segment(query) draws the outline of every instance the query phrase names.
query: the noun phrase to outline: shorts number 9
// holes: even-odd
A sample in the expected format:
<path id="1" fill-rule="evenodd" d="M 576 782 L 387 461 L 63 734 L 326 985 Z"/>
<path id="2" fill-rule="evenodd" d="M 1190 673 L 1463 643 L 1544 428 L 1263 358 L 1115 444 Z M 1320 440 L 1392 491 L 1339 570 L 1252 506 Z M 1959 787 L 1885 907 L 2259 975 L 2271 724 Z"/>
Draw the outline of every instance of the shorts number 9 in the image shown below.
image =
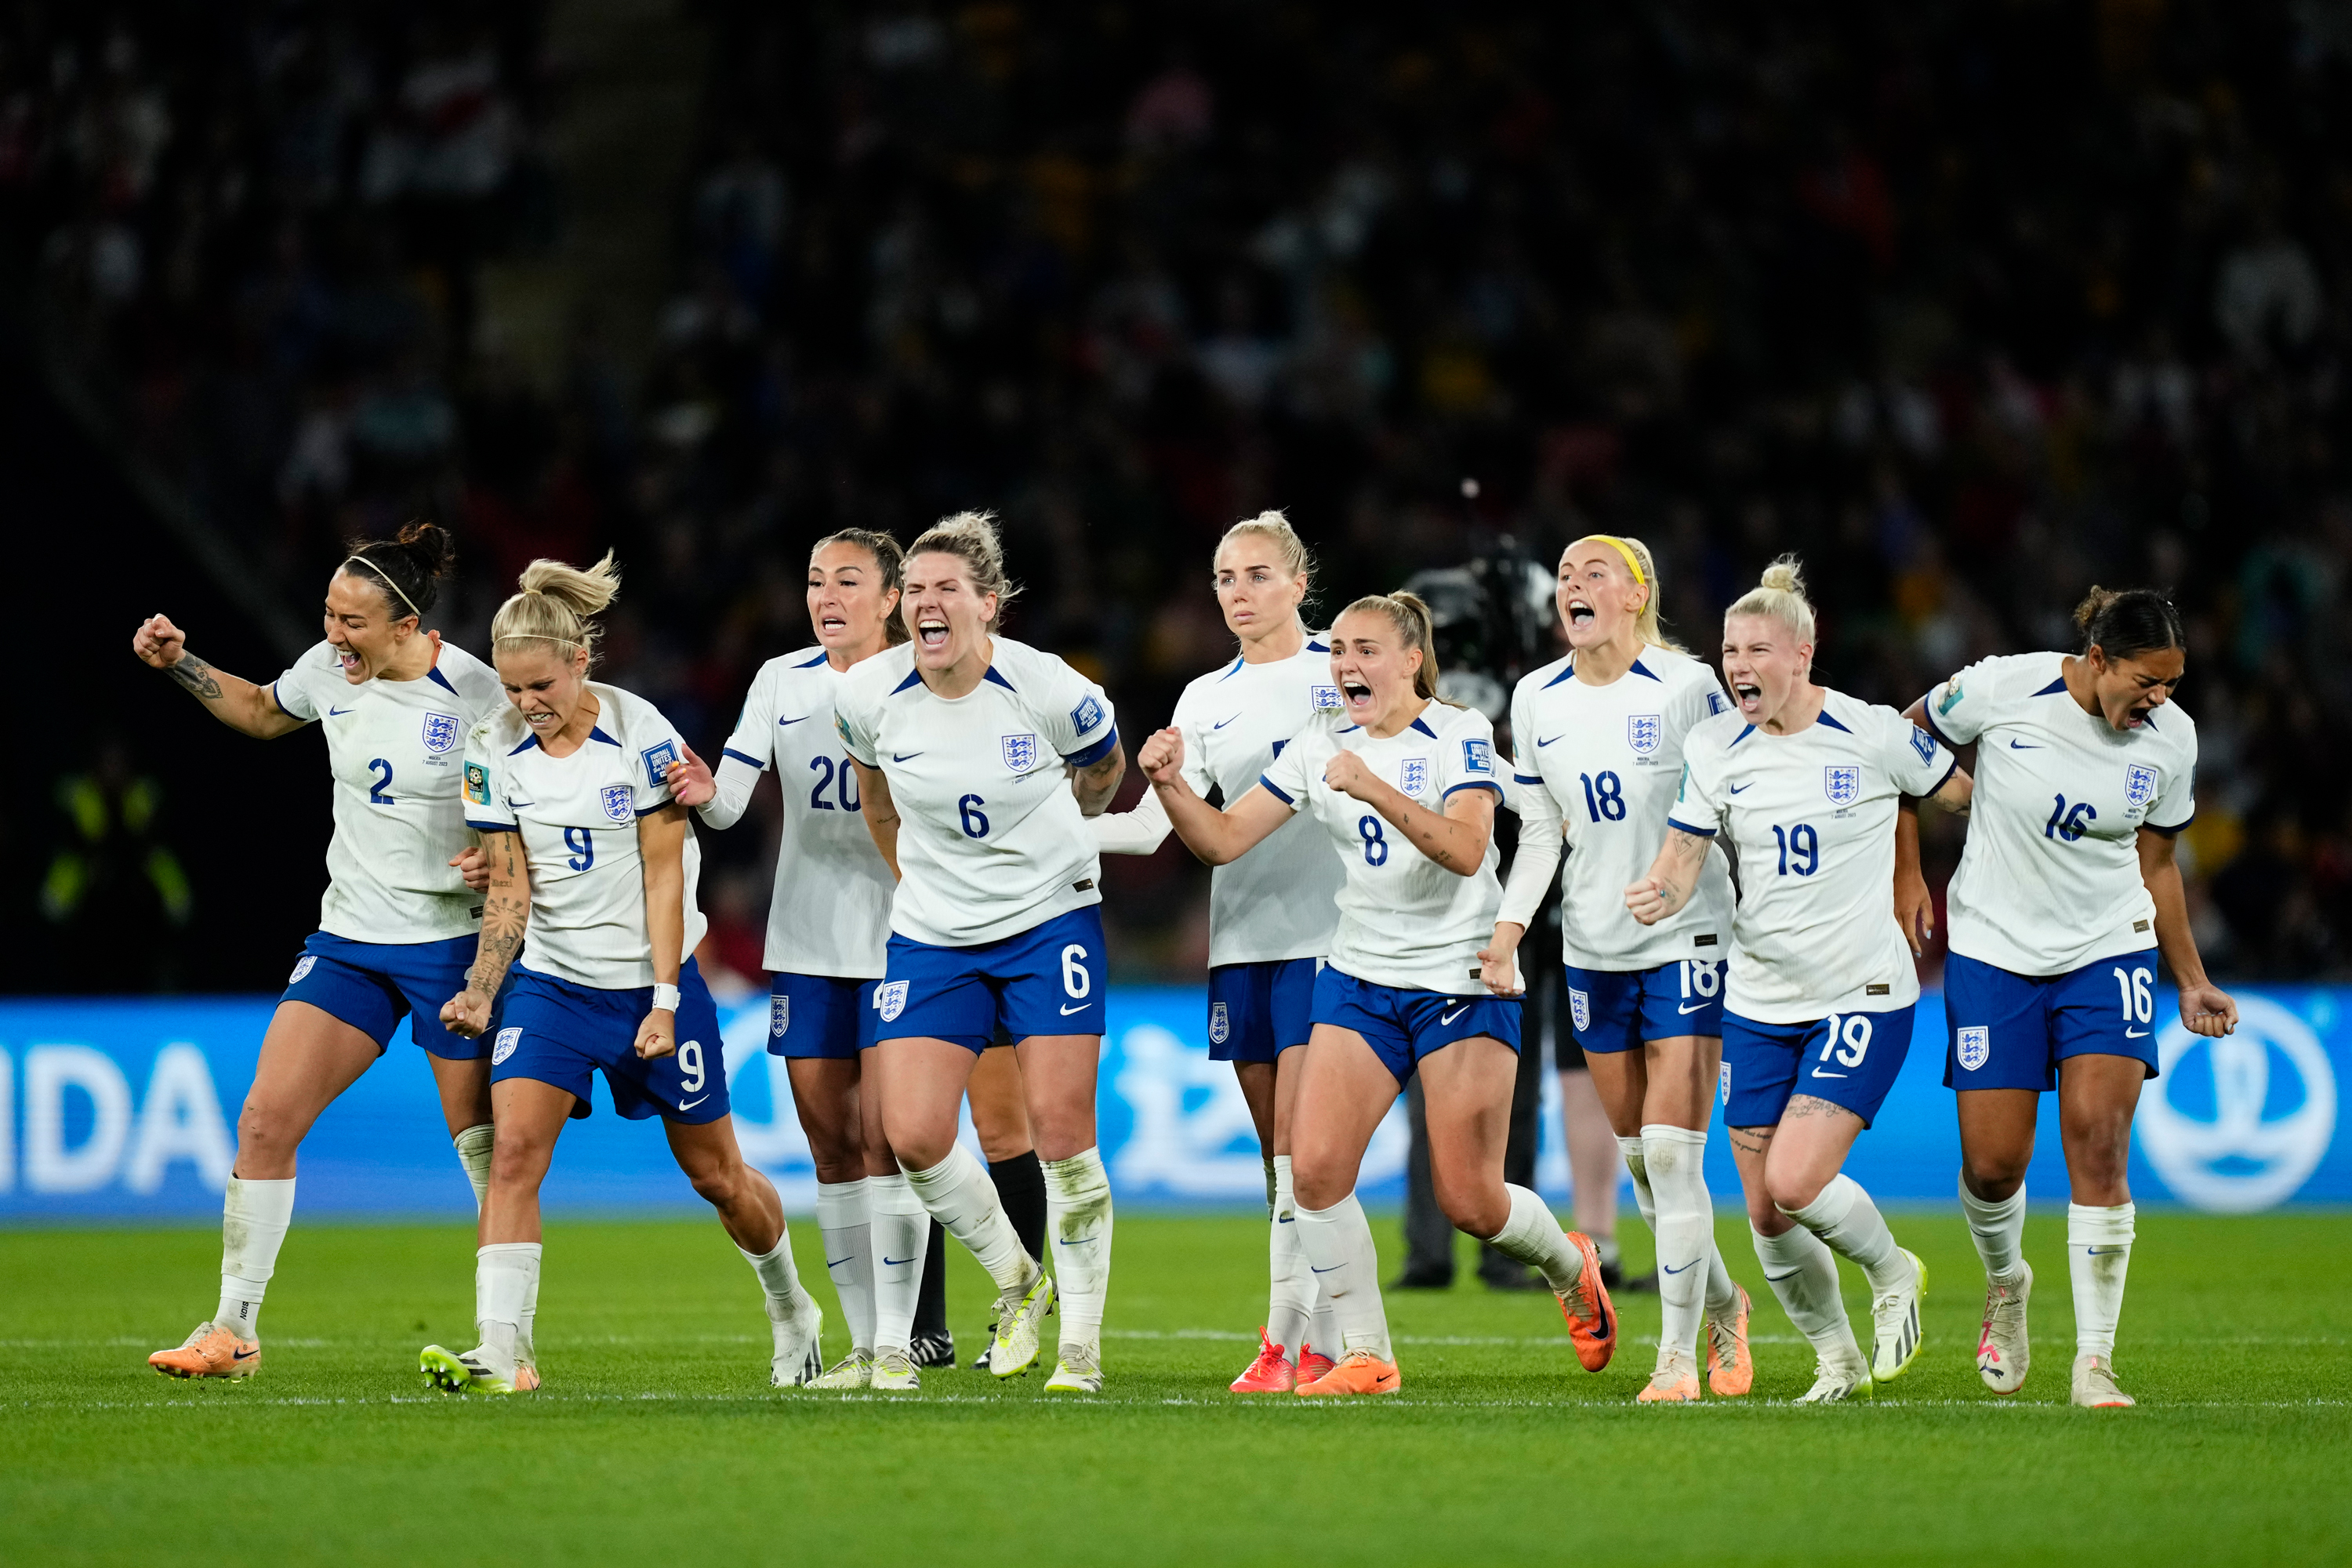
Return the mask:
<path id="1" fill-rule="evenodd" d="M 678 1047 L 677 1059 L 681 1074 L 681 1089 L 686 1094 L 696 1094 L 704 1087 L 706 1077 L 702 1044 L 698 1041 L 688 1041 Z"/>

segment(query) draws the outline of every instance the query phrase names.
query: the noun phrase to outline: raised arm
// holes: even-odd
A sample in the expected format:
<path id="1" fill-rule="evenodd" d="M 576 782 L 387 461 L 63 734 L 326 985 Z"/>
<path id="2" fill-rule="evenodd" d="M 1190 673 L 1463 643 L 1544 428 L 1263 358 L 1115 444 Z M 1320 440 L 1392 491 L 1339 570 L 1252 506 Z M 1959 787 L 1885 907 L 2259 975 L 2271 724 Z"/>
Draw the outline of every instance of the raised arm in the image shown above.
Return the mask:
<path id="1" fill-rule="evenodd" d="M 1182 775 L 1183 742 L 1181 731 L 1171 727 L 1149 737 L 1139 751 L 1139 764 L 1150 779 L 1153 794 L 1178 836 L 1199 859 L 1212 866 L 1230 863 L 1271 835 L 1291 817 L 1293 807 L 1259 784 L 1221 812 L 1196 794 Z"/>
<path id="2" fill-rule="evenodd" d="M 846 759 L 855 770 L 858 783 L 863 819 L 873 840 L 896 880 L 902 877 L 897 852 L 899 819 L 887 778 L 881 769 L 866 765 L 854 757 Z"/>
<path id="3" fill-rule="evenodd" d="M 2233 1033 L 2239 1016 L 2233 999 L 2209 981 L 2189 921 L 2183 880 L 2176 860 L 2176 837 L 2144 827 L 2137 831 L 2137 843 L 2142 877 L 2155 904 L 2155 933 L 2161 956 L 2178 984 L 2181 1021 L 2193 1034 L 2215 1037 Z"/>
<path id="4" fill-rule="evenodd" d="M 656 1001 L 640 1025 L 634 1046 L 640 1060 L 673 1055 L 677 1048 L 675 1006 L 660 1006 L 663 987 L 676 988 L 684 962 L 685 894 L 683 851 L 688 829 L 687 807 L 673 800 L 638 817 L 637 824 L 646 923 Z"/>
<path id="5" fill-rule="evenodd" d="M 520 832 L 488 831 L 480 833 L 480 852 L 487 864 L 488 877 L 477 957 L 468 973 L 466 988 L 441 1008 L 441 1022 L 464 1037 L 476 1037 L 488 1027 L 493 1003 L 523 944 L 530 910 L 530 894 Z"/>
<path id="6" fill-rule="evenodd" d="M 142 624 L 133 635 L 133 653 L 143 662 L 168 674 L 173 679 L 197 698 L 215 716 L 232 728 L 255 738 L 272 739 L 301 728 L 305 722 L 278 708 L 270 689 L 216 669 L 186 649 L 184 634 L 160 613 Z"/>
<path id="7" fill-rule="evenodd" d="M 1625 896 L 1628 908 L 1639 924 L 1653 925 L 1682 910 L 1692 896 L 1712 840 L 1670 825 L 1665 840 L 1646 875 L 1627 888 Z"/>

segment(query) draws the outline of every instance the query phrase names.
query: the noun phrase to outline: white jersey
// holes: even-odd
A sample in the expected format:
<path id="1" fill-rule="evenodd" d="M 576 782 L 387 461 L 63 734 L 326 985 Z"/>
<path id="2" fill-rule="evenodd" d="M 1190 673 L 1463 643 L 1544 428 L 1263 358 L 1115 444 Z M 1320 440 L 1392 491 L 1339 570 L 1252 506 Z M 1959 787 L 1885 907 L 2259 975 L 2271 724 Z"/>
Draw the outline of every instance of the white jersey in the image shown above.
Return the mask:
<path id="1" fill-rule="evenodd" d="M 1963 855 L 1948 891 L 1948 938 L 1953 952 L 2025 975 L 2054 975 L 2105 958 L 2153 947 L 2155 909 L 2141 876 L 2137 843 L 2140 827 L 2175 835 L 2194 816 L 2195 724 L 2176 703 L 2157 709 L 2141 729 L 2119 733 L 2101 716 L 2086 713 L 2065 690 L 2061 653 L 2036 653 L 1987 658 L 1956 674 L 1927 695 L 1925 715 L 1948 745 L 1978 744 L 1974 791 Z"/>
<path id="2" fill-rule="evenodd" d="M 463 752 L 467 736 L 482 719 L 507 704 L 491 668 L 456 647 L 442 643 L 434 668 L 419 679 L 347 681 L 332 645 L 321 640 L 288 668 L 270 689 L 279 710 L 297 719 L 320 723 L 325 734 L 333 784 L 334 829 L 326 858 L 331 882 L 321 900 L 320 930 L 352 941 L 391 944 L 422 943 L 474 934 L 478 929 L 481 900 L 447 862 L 471 845 L 460 800 Z"/>
<path id="3" fill-rule="evenodd" d="M 1336 900 L 1339 916 L 1328 957 L 1332 968 L 1368 983 L 1459 995 L 1484 994 L 1476 953 L 1490 941 L 1501 892 L 1495 870 L 1500 855 L 1491 835 L 1483 861 L 1475 874 L 1461 877 L 1429 858 L 1397 827 L 1369 805 L 1325 784 L 1325 766 L 1342 749 L 1356 753 L 1375 775 L 1419 804 L 1442 815 L 1452 794 L 1481 787 L 1503 795 L 1504 766 L 1495 756 L 1491 724 L 1476 711 L 1432 701 L 1412 723 L 1391 738 L 1375 740 L 1361 727 L 1335 717 L 1309 723 L 1272 760 L 1262 785 L 1296 811 L 1317 817 L 1344 866 L 1345 882 Z"/>
<path id="4" fill-rule="evenodd" d="M 782 788 L 783 817 L 763 963 L 773 972 L 876 980 L 882 976 L 895 882 L 862 817 L 856 779 L 836 728 L 835 700 L 847 672 L 835 670 L 821 646 L 770 660 L 756 674 L 719 766 L 731 760 L 762 772 L 773 764 Z"/>
<path id="5" fill-rule="evenodd" d="M 1098 848 L 1066 775 L 1066 765 L 1092 766 L 1118 743 L 1112 709 L 1105 692 L 1057 657 L 1007 637 L 995 637 L 992 666 L 972 691 L 952 700 L 935 695 L 916 672 L 911 645 L 901 645 L 859 663 L 843 678 L 835 696 L 836 729 L 853 758 L 885 773 L 898 816 L 898 856 L 901 876 L 892 905 L 890 930 L 912 940 L 940 946 L 975 946 L 1027 931 L 1060 914 L 1100 902 Z"/>
<path id="6" fill-rule="evenodd" d="M 1936 740 L 1895 711 L 1829 689 L 1818 721 L 1793 735 L 1771 735 L 1734 711 L 1702 722 L 1687 738 L 1682 793 L 1669 813 L 1670 826 L 1701 837 L 1725 833 L 1737 854 L 1740 879 L 1725 1002 L 1729 1012 L 1766 1024 L 1810 1023 L 1839 1013 L 1888 1011 L 1914 1004 L 1919 993 L 1912 952 L 1894 913 L 1895 825 L 1899 795 L 1930 795 L 1948 778 L 1958 763 Z"/>
<path id="7" fill-rule="evenodd" d="M 510 704 L 478 727 L 467 743 L 466 762 L 466 818 L 479 832 L 520 832 L 528 867 L 531 904 L 521 962 L 534 971 L 598 990 L 634 990 L 655 984 L 636 818 L 670 802 L 667 768 L 682 758 L 684 743 L 667 720 L 649 702 L 615 686 L 589 682 L 601 709 L 588 740 L 568 757 L 551 756 Z M 683 848 L 684 956 L 693 954 L 708 925 L 697 903 L 699 848 L 689 826 Z"/>
<path id="8" fill-rule="evenodd" d="M 1228 806 L 1252 789 L 1295 734 L 1311 719 L 1340 711 L 1339 689 L 1331 674 L 1328 645 L 1311 637 L 1299 655 L 1254 665 L 1240 658 L 1190 683 L 1177 701 L 1170 724 L 1183 734 L 1185 780 L 1205 800 L 1216 787 Z M 1336 926 L 1344 868 L 1331 854 L 1323 833 L 1296 816 L 1247 855 L 1212 870 L 1210 965 L 1273 962 L 1328 955 Z M 1171 828 L 1156 794 L 1147 792 L 1133 811 L 1093 819 L 1104 849 L 1149 854 Z"/>
<path id="9" fill-rule="evenodd" d="M 1615 682 L 1596 687 L 1575 678 L 1572 656 L 1538 669 L 1518 682 L 1511 708 L 1517 808 L 1531 831 L 1565 832 L 1569 854 L 1562 882 L 1561 922 L 1565 962 L 1578 968 L 1621 972 L 1648 969 L 1686 959 L 1714 962 L 1727 956 L 1733 898 L 1726 859 L 1711 854 L 1703 865 L 1697 888 L 1684 910 L 1651 928 L 1635 921 L 1625 906 L 1624 889 L 1647 873 L 1665 838 L 1667 816 L 1679 787 L 1685 740 L 1693 727 L 1730 709 L 1709 667 L 1687 655 L 1652 646 Z"/>

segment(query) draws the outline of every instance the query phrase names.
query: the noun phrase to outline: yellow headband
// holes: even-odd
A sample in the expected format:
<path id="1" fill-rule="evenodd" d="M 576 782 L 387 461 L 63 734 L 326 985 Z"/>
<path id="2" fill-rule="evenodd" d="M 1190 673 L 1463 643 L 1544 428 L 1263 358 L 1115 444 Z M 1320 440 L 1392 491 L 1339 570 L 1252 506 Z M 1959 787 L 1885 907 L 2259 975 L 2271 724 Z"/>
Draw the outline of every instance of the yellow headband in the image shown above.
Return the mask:
<path id="1" fill-rule="evenodd" d="M 1576 542 L 1597 542 L 1608 544 L 1622 557 L 1638 585 L 1648 586 L 1646 579 L 1635 552 L 1626 542 L 1615 536 L 1595 534 L 1587 536 Z"/>

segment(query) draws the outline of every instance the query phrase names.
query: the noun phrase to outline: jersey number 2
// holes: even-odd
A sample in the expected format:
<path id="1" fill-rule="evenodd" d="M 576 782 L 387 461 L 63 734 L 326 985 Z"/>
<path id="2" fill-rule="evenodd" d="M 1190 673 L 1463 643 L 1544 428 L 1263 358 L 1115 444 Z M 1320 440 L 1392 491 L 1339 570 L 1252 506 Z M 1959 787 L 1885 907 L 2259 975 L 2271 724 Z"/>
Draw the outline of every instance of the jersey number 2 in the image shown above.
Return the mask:
<path id="1" fill-rule="evenodd" d="M 394 775 L 392 764 L 385 758 L 371 759 L 368 765 L 371 771 L 370 791 L 369 797 L 371 804 L 384 805 L 395 804 L 394 797 L 389 793 Z"/>

